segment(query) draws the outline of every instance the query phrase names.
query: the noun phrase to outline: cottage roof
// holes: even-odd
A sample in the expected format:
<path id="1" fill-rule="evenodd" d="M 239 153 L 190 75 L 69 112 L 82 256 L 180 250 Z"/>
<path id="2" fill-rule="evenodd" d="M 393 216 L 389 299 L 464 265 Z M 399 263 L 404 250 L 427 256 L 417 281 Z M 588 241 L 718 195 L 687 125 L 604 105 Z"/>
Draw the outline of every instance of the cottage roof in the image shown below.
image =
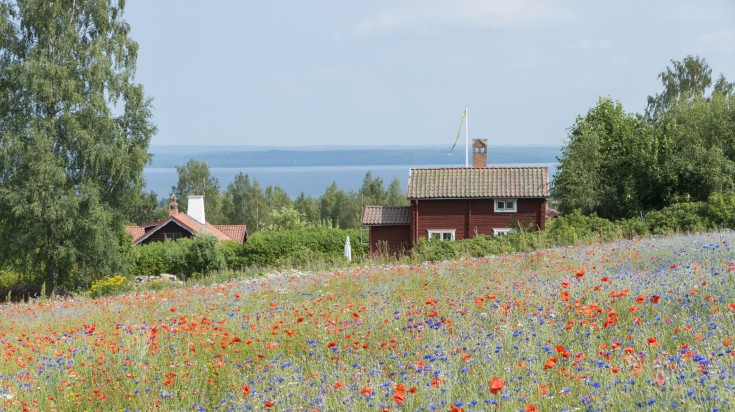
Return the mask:
<path id="1" fill-rule="evenodd" d="M 391 206 L 366 206 L 363 217 L 362 224 L 367 226 L 390 225 L 410 225 L 410 207 L 408 206 L 401 207 Z"/>
<path id="2" fill-rule="evenodd" d="M 541 198 L 548 197 L 548 167 L 488 167 L 486 168 L 421 168 L 411 169 L 407 192 L 407 199 L 478 198 Z"/>
<path id="3" fill-rule="evenodd" d="M 247 230 L 245 225 L 214 225 L 214 227 L 229 237 L 242 243 L 245 238 L 247 234 Z"/>
<path id="4" fill-rule="evenodd" d="M 133 240 L 137 239 L 145 234 L 145 227 L 141 226 L 125 226 L 124 229 L 127 234 L 131 236 Z"/>
<path id="5" fill-rule="evenodd" d="M 158 231 L 169 223 L 173 222 L 193 234 L 200 233 L 207 233 L 214 236 L 219 240 L 234 240 L 243 243 L 248 228 L 244 225 L 214 225 L 207 223 L 203 224 L 197 221 L 183 212 L 179 212 L 169 216 L 162 220 L 139 226 L 129 226 L 125 227 L 125 231 L 133 237 L 133 244 L 138 244 Z M 144 228 L 154 226 L 146 232 Z"/>

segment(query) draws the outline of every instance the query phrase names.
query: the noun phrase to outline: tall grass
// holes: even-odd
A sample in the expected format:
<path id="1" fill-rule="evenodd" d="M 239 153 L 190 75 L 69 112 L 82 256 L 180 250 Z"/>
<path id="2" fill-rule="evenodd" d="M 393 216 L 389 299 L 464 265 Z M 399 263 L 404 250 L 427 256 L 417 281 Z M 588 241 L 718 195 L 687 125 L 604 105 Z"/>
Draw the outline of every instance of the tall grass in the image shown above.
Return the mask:
<path id="1" fill-rule="evenodd" d="M 416 410 L 520 410 L 534 406 L 541 410 L 732 409 L 735 396 L 735 357 L 731 349 L 735 309 L 732 245 L 735 235 L 731 232 L 644 240 L 630 240 L 457 261 L 358 268 L 304 275 L 292 274 L 204 286 L 132 293 L 96 300 L 45 301 L 0 307 L 0 409 L 95 410 L 164 410 L 320 410 L 327 411 L 397 409 Z M 503 381 L 503 389 L 493 395 L 489 385 L 494 377 Z"/>

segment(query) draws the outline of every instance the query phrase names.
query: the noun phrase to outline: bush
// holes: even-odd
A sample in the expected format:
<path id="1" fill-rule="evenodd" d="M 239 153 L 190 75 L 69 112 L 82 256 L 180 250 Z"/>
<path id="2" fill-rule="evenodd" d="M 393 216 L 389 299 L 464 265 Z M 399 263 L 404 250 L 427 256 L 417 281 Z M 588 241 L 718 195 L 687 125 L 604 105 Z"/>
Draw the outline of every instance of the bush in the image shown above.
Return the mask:
<path id="1" fill-rule="evenodd" d="M 706 205 L 700 202 L 688 202 L 671 205 L 658 211 L 650 211 L 644 215 L 644 219 L 650 227 L 650 232 L 654 234 L 667 234 L 682 231 L 703 231 L 712 226 L 705 215 Z"/>
<path id="2" fill-rule="evenodd" d="M 126 277 L 119 275 L 110 277 L 93 282 L 88 292 L 89 296 L 93 298 L 115 295 L 125 291 L 130 290 L 130 283 Z"/>
<path id="3" fill-rule="evenodd" d="M 317 263 L 345 263 L 344 248 L 346 237 L 350 235 L 353 261 L 366 260 L 368 253 L 368 246 L 359 241 L 360 237 L 359 230 L 346 230 L 321 227 L 307 227 L 302 228 L 278 231 L 264 231 L 253 234 L 242 246 L 239 263 L 243 266 L 258 266 L 265 267 L 288 266 L 302 266 Z"/>
<path id="4" fill-rule="evenodd" d="M 213 271 L 225 269 L 226 265 L 225 256 L 218 240 L 214 236 L 198 234 L 192 238 L 185 238 L 174 241 L 154 242 L 140 246 L 135 254 L 135 268 L 133 272 L 135 276 L 155 276 L 165 273 L 172 273 L 184 279 L 195 273 L 202 273 L 207 274 Z"/>
<path id="5" fill-rule="evenodd" d="M 183 276 L 187 268 L 186 253 L 192 241 L 186 238 L 175 241 L 168 240 L 163 242 L 154 242 L 136 247 L 135 262 L 133 273 L 136 276 L 155 276 L 165 273 L 170 273 Z"/>
<path id="6" fill-rule="evenodd" d="M 723 193 L 716 193 L 710 196 L 705 208 L 705 213 L 708 218 L 711 225 L 720 227 L 735 228 L 735 192 L 727 192 Z"/>
<path id="7" fill-rule="evenodd" d="M 186 251 L 185 256 L 186 267 L 183 273 L 185 277 L 189 277 L 195 273 L 208 274 L 212 272 L 225 269 L 226 264 L 224 255 L 219 246 L 219 240 L 213 236 L 202 234 L 196 234 L 193 238 Z"/>
<path id="8" fill-rule="evenodd" d="M 546 233 L 550 242 L 556 245 L 571 245 L 581 242 L 588 242 L 596 239 L 609 240 L 616 238 L 620 234 L 619 230 L 613 222 L 595 215 L 586 216 L 576 211 L 547 222 Z"/>
<path id="9" fill-rule="evenodd" d="M 445 260 L 456 259 L 461 255 L 460 251 L 467 242 L 472 242 L 472 240 L 446 241 L 431 241 L 425 238 L 420 238 L 412 251 L 412 257 L 421 261 L 426 261 L 435 262 Z"/>

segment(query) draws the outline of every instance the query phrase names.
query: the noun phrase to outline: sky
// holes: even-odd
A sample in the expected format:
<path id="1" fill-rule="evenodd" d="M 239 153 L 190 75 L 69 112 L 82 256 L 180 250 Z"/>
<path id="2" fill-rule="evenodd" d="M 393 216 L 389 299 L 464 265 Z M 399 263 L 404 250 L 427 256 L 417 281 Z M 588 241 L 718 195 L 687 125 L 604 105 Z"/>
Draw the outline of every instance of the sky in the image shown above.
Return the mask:
<path id="1" fill-rule="evenodd" d="M 153 100 L 153 113 L 158 132 L 151 141 L 151 145 L 256 145 L 269 146 L 438 145 L 454 143 L 463 110 L 468 107 L 469 137 L 488 139 L 490 145 L 564 145 L 569 128 L 604 96 L 621 102 L 627 112 L 642 113 L 647 96 L 662 92 L 659 76 L 674 61 L 693 54 L 706 59 L 715 78 L 720 74 L 735 82 L 735 2 L 731 0 L 626 0 L 610 1 L 568 0 L 372 0 L 253 1 L 127 0 L 124 16 L 131 26 L 131 36 L 139 45 L 136 80 Z"/>

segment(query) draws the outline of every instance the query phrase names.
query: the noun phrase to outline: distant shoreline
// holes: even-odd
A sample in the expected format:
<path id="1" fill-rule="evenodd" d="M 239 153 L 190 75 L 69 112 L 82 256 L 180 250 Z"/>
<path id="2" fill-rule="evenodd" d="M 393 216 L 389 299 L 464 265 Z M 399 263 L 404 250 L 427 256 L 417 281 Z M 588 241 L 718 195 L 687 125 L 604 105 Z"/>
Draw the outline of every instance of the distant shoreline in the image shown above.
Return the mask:
<path id="1" fill-rule="evenodd" d="M 221 167 L 229 168 L 236 167 L 246 168 L 261 167 L 362 167 L 420 165 L 434 167 L 452 166 L 463 167 L 465 162 L 464 147 L 457 147 L 450 156 L 448 147 L 430 147 L 422 146 L 399 148 L 372 148 L 357 149 L 344 147 L 325 150 L 315 146 L 308 149 L 290 148 L 282 148 L 274 149 L 263 146 L 256 149 L 252 146 L 155 146 L 150 148 L 153 157 L 149 168 L 168 168 L 182 166 L 192 159 L 206 163 L 210 168 Z M 561 147 L 551 146 L 490 146 L 488 152 L 488 164 L 543 164 L 556 163 L 561 151 Z"/>
<path id="2" fill-rule="evenodd" d="M 306 196 L 319 197 L 324 193 L 328 186 L 335 182 L 339 188 L 347 192 L 360 190 L 365 173 L 370 172 L 374 178 L 381 178 L 386 188 L 394 178 L 398 179 L 402 190 L 405 192 L 410 168 L 420 167 L 458 167 L 458 165 L 416 165 L 412 166 L 390 165 L 356 165 L 352 166 L 310 166 L 306 167 L 296 166 L 262 167 L 210 167 L 210 174 L 218 180 L 221 191 L 226 191 L 228 185 L 240 171 L 249 176 L 251 183 L 256 179 L 262 187 L 271 186 L 279 186 L 294 200 L 302 191 Z M 145 190 L 156 192 L 159 197 L 167 197 L 171 192 L 171 187 L 176 185 L 178 178 L 178 174 L 175 167 L 147 167 L 144 171 L 144 176 L 147 182 Z M 556 163 L 495 164 L 499 166 L 547 166 L 549 170 L 550 181 L 556 169 Z"/>

